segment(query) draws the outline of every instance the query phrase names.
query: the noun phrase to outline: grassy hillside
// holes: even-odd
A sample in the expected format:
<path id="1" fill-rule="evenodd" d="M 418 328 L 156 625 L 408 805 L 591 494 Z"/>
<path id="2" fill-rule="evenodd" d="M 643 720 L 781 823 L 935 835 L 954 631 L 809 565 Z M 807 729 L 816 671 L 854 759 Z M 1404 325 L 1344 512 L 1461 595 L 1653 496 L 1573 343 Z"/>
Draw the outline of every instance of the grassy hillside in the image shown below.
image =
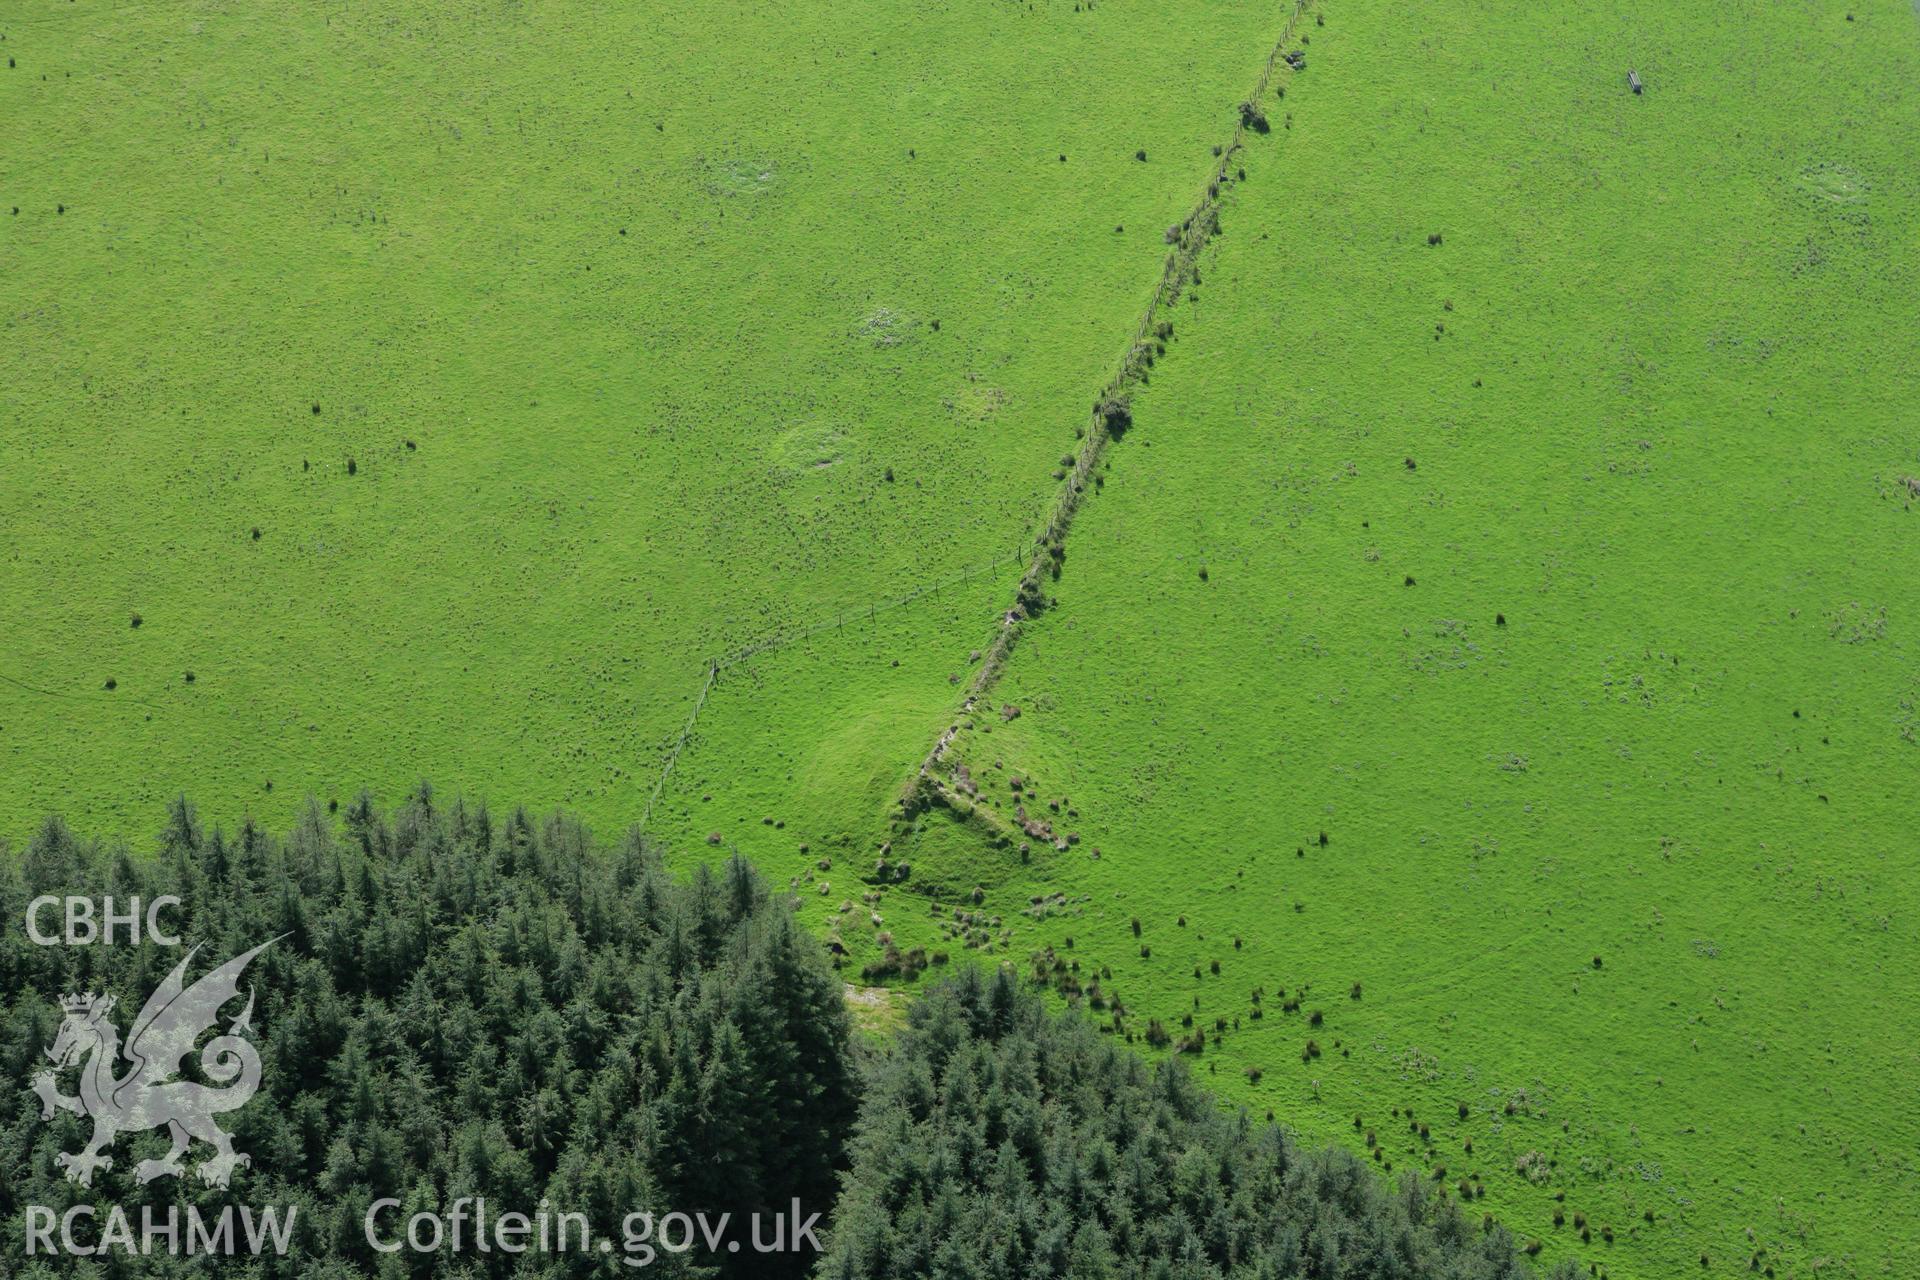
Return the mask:
<path id="1" fill-rule="evenodd" d="M 745 850 L 870 984 L 975 956 L 1017 963 L 1144 1048 L 1189 1041 L 1203 1083 L 1399 1172 L 1412 1168 L 1596 1276 L 1905 1276 L 1920 1269 L 1920 924 L 1920 575 L 1920 13 L 1906 0 L 1715 5 L 1329 2 L 1225 191 L 1223 221 L 1066 541 L 1061 571 L 976 718 L 955 719 L 1104 385 L 1287 10 L 1240 0 L 820 7 L 317 7 L 290 18 L 246 7 L 61 5 L 0 21 L 0 279 L 9 282 L 0 399 L 0 833 L 61 808 L 78 828 L 145 838 L 163 797 L 188 789 L 210 813 L 289 818 L 299 801 L 435 777 L 446 791 L 542 798 L 611 831 L 644 813 L 678 859 Z M 978 800 L 891 820 L 916 761 L 958 721 L 941 782 Z"/>
<path id="2" fill-rule="evenodd" d="M 1069 544 L 1056 607 L 1029 627 L 988 710 L 957 751 L 993 816 L 1027 813 L 1079 838 L 1063 853 L 1033 840 L 1029 866 L 938 812 L 901 857 L 921 876 L 956 865 L 987 888 L 980 907 L 1018 928 L 1000 949 L 1022 958 L 1048 944 L 1132 1008 L 1128 1026 L 1228 1028 L 1206 1055 L 1222 1086 L 1395 1162 L 1439 1171 L 1547 1249 L 1631 1277 L 1774 1272 L 1904 1276 L 1920 1263 L 1915 1223 L 1917 854 L 1910 809 L 1920 775 L 1920 511 L 1920 258 L 1913 139 L 1920 134 L 1920 35 L 1907 4 L 1705 10 L 1630 2 L 1568 14 L 1491 1 L 1404 13 L 1377 3 L 1331 5 L 1274 138 L 1254 145 L 1196 296 Z"/>
<path id="3" fill-rule="evenodd" d="M 286 819 L 306 792 L 337 799 L 431 773 L 478 793 L 541 795 L 614 827 L 634 817 L 714 655 L 784 628 L 891 598 L 1013 551 L 1047 503 L 1054 461 L 1126 339 L 1162 255 L 1161 230 L 1184 211 L 1281 14 L 1266 0 L 890 6 L 602 5 L 111 6 L 90 2 L 16 9 L 0 25 L 0 274 L 7 282 L 0 503 L 0 826 L 21 836 L 54 807 L 85 828 L 141 835 L 161 799 L 187 789 L 211 810 Z"/>

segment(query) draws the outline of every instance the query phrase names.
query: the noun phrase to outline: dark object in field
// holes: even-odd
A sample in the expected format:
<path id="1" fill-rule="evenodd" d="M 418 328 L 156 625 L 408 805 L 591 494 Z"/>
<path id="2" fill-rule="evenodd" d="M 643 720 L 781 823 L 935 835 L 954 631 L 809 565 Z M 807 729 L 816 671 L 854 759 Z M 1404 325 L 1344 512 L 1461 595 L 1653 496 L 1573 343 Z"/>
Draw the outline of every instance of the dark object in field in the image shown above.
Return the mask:
<path id="1" fill-rule="evenodd" d="M 1147 159 L 1147 152 L 1143 149 L 1138 149 L 1135 154 L 1136 161 L 1145 162 Z"/>
<path id="2" fill-rule="evenodd" d="M 311 413 L 316 416 L 321 413 L 321 407 L 318 402 L 314 402 L 311 406 Z"/>
<path id="3" fill-rule="evenodd" d="M 1414 459 L 1410 455 L 1404 459 L 1405 468 L 1410 471 L 1417 469 L 1417 465 Z"/>
<path id="4" fill-rule="evenodd" d="M 349 458 L 346 465 L 347 474 L 351 476 L 357 474 L 357 464 L 356 460 Z"/>
<path id="5" fill-rule="evenodd" d="M 257 526 L 253 526 L 250 532 L 251 540 L 256 541 L 260 540 L 262 536 L 261 529 Z"/>
<path id="6" fill-rule="evenodd" d="M 1130 396 L 1125 395 L 1113 396 L 1109 395 L 1096 403 L 1095 412 L 1109 436 L 1115 439 L 1121 438 L 1132 424 Z"/>
<path id="7" fill-rule="evenodd" d="M 1303 49 L 1295 49 L 1284 55 L 1285 62 L 1296 71 L 1304 70 L 1306 63 L 1306 57 Z"/>
<path id="8" fill-rule="evenodd" d="M 1627 80 L 1633 93 L 1639 96 L 1643 91 L 1643 85 L 1635 70 L 1630 69 L 1627 73 Z"/>
<path id="9" fill-rule="evenodd" d="M 1503 613 L 1496 613 L 1496 627 L 1506 627 L 1506 621 Z"/>
<path id="10" fill-rule="evenodd" d="M 1270 126 L 1264 111 L 1257 102 L 1250 99 L 1240 104 L 1240 115 L 1243 126 L 1264 135 L 1270 131 Z"/>
<path id="11" fill-rule="evenodd" d="M 137 612 L 130 616 L 130 626 L 137 630 L 143 623 L 143 617 Z"/>
<path id="12" fill-rule="evenodd" d="M 193 671 L 189 670 L 184 673 L 184 679 L 186 683 L 191 684 L 195 682 L 196 677 Z"/>
<path id="13" fill-rule="evenodd" d="M 117 687 L 117 679 L 110 677 L 104 683 L 104 689 L 108 691 L 114 691 Z"/>
<path id="14" fill-rule="evenodd" d="M 1441 233 L 1430 233 L 1427 239 L 1428 246 L 1440 246 L 1443 242 L 1443 238 Z"/>

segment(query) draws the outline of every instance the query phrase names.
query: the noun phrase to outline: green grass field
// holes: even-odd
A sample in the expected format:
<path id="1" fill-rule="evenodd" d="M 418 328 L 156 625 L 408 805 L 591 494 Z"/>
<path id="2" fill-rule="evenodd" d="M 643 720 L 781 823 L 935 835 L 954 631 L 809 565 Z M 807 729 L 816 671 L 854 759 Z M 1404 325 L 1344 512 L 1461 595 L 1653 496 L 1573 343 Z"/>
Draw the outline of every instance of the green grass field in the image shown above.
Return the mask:
<path id="1" fill-rule="evenodd" d="M 458 781 L 469 794 L 545 795 L 615 828 L 635 816 L 713 656 L 780 630 L 895 597 L 1015 551 L 1050 498 L 1049 471 L 1145 301 L 1167 224 L 1184 212 L 1280 19 L 1267 2 L 816 6 L 810 11 L 707 1 L 677 5 L 320 6 L 295 14 L 248 5 L 22 6 L 0 21 L 0 215 L 0 274 L 8 283 L 0 549 L 0 824 L 18 834 L 58 807 L 79 827 L 143 836 L 165 797 L 190 789 L 210 811 L 283 820 L 305 796 L 400 795 L 419 775 Z"/>
<path id="2" fill-rule="evenodd" d="M 1085 904 L 1021 930 L 1016 955 L 1047 943 L 1101 968 L 1138 1015 L 1234 1020 L 1213 1063 L 1231 1093 L 1359 1143 L 1358 1113 L 1393 1161 L 1485 1181 L 1487 1206 L 1525 1233 L 1621 1276 L 1746 1271 L 1904 1276 L 1920 1266 L 1916 950 L 1920 516 L 1907 478 L 1920 473 L 1920 221 L 1914 205 L 1920 59 L 1907 9 L 1742 7 L 1718 20 L 1646 3 L 1556 19 L 1530 6 L 1478 2 L 1405 19 L 1383 5 L 1333 5 L 1279 139 L 1257 144 L 1179 336 L 1071 541 L 1056 608 L 1028 631 L 992 701 L 1023 713 L 963 735 L 961 757 L 998 813 L 1068 796 L 1080 844 L 1012 873 L 987 899 L 1011 918 L 1031 893 Z M 1301 1015 L 1274 1014 L 1280 990 L 1307 993 Z M 1248 1021 L 1252 987 L 1266 986 L 1266 1018 Z M 1650 88 L 1625 92 L 1627 62 Z"/>
<path id="3" fill-rule="evenodd" d="M 1914 1275 L 1920 1264 L 1920 287 L 1920 14 L 1910 2 L 1408 6 L 1326 0 L 1266 135 L 1250 137 L 1171 338 L 1069 533 L 1062 571 L 942 773 L 979 800 L 895 823 L 896 801 L 977 671 L 1091 403 L 1125 351 L 1167 250 L 1161 232 L 1189 211 L 1288 12 L 1270 4 L 1034 5 L 436 11 L 48 8 L 3 22 L 0 272 L 8 284 L 0 505 L 0 830 L 21 839 L 46 812 L 143 847 L 165 797 L 184 789 L 225 822 L 430 776 L 443 791 L 546 797 L 611 830 L 641 817 L 714 659 L 775 636 L 718 671 L 648 828 L 685 860 L 715 841 L 748 852 L 861 971 L 893 947 L 1034 967 L 1124 1002 L 1123 1033 L 1207 1034 L 1194 1070 L 1228 1098 L 1452 1187 L 1557 1258 L 1615 1277 Z M 1009 835 L 1019 807 L 1073 843 Z"/>

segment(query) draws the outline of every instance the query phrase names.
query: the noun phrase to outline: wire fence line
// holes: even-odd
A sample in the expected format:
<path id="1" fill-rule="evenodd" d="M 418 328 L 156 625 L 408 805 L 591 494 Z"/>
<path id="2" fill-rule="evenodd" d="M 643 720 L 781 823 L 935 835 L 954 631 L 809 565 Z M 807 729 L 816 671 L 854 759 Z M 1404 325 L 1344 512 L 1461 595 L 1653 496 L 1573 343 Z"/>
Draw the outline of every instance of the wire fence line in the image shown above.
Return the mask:
<path id="1" fill-rule="evenodd" d="M 719 666 L 710 660 L 706 670 L 701 689 L 674 745 L 670 750 L 663 767 L 649 796 L 638 825 L 640 830 L 644 831 L 677 761 L 694 731 L 696 723 L 717 678 Z"/>

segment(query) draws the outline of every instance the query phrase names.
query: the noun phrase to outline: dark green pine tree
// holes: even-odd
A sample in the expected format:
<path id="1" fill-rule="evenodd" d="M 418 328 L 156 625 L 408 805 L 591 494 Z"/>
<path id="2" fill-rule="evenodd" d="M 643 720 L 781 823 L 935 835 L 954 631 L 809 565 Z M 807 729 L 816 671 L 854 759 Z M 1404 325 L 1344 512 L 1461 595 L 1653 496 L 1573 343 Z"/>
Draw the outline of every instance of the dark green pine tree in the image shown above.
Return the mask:
<path id="1" fill-rule="evenodd" d="M 250 1039 L 262 1056 L 262 1095 L 230 1117 L 230 1131 L 254 1163 L 237 1175 L 245 1203 L 298 1206 L 297 1258 L 51 1260 L 35 1274 L 470 1277 L 606 1275 L 607 1259 L 593 1255 L 377 1255 L 366 1243 L 362 1217 L 378 1195 L 425 1207 L 485 1194 L 495 1211 L 585 1207 L 605 1232 L 634 1210 L 702 1209 L 739 1216 L 806 1190 L 828 1209 L 852 1113 L 854 1074 L 845 1015 L 825 956 L 743 861 L 676 883 L 642 839 L 605 851 L 571 818 L 536 824 L 522 809 L 495 825 L 482 807 L 443 803 L 423 784 L 387 819 L 363 793 L 338 820 L 311 803 L 284 840 L 245 820 L 234 837 L 207 831 L 184 798 L 170 805 L 152 857 L 83 843 L 54 818 L 18 856 L 0 856 L 0 906 L 17 916 L 36 893 L 182 898 L 166 923 L 201 948 L 197 971 L 273 938 L 242 981 L 254 1003 Z M 60 1024 L 59 997 L 74 990 L 116 993 L 121 1032 L 181 954 L 148 947 L 36 947 L 15 930 L 0 936 L 0 1063 L 27 1080 Z M 68 1112 L 44 1122 L 31 1090 L 0 1091 L 0 1216 L 18 1221 L 21 1205 L 71 1202 L 52 1156 L 82 1147 L 87 1126 Z M 192 1179 L 133 1183 L 134 1165 L 165 1150 L 164 1136 L 126 1135 L 88 1193 L 103 1202 L 156 1206 L 204 1197 Z M 813 1259 L 694 1253 L 657 1257 L 655 1273 L 799 1274 Z M 820 1117 L 791 1113 L 828 1098 Z"/>
<path id="2" fill-rule="evenodd" d="M 1530 1274 L 1504 1230 L 1471 1227 L 1445 1194 L 1410 1176 L 1394 1189 L 1344 1151 L 1302 1152 L 1280 1129 L 1219 1110 L 1175 1060 L 1149 1066 L 1078 1018 L 1054 1018 L 1004 970 L 990 977 L 967 971 L 924 993 L 893 1049 L 871 1071 L 852 1158 L 821 1276 L 841 1280 L 916 1280 L 920 1277 L 1163 1277 L 1167 1280 L 1310 1277 L 1314 1280 L 1519 1280 Z"/>

